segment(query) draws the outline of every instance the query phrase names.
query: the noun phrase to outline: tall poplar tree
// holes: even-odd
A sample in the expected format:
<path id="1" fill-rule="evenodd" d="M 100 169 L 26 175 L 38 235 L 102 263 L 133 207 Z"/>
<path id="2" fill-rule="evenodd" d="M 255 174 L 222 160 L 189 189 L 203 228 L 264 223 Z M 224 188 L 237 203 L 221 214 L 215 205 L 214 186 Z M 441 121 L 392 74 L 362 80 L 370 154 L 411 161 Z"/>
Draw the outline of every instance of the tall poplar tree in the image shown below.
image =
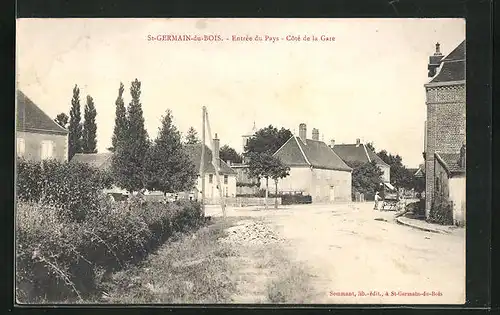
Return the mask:
<path id="1" fill-rule="evenodd" d="M 84 111 L 84 119 L 82 136 L 83 148 L 83 153 L 96 153 L 97 151 L 96 146 L 97 148 L 97 127 L 95 119 L 97 114 L 93 99 L 90 95 L 87 95 L 87 100 Z"/>
<path id="2" fill-rule="evenodd" d="M 130 92 L 132 98 L 127 109 L 128 121 L 128 126 L 125 139 L 118 145 L 113 156 L 113 170 L 117 183 L 123 188 L 131 192 L 143 190 L 145 180 L 144 167 L 144 160 L 148 150 L 149 144 L 148 135 L 145 129 L 142 105 L 140 101 L 141 87 L 141 82 L 136 79 L 131 84 Z"/>
<path id="3" fill-rule="evenodd" d="M 126 137 L 128 123 L 127 118 L 127 112 L 124 103 L 123 97 L 124 87 L 123 83 L 120 83 L 119 91 L 118 92 L 118 96 L 115 102 L 116 109 L 115 110 L 115 121 L 114 130 L 112 138 L 112 146 L 111 151 L 115 151 L 118 146 L 118 143 L 125 139 Z"/>
<path id="4" fill-rule="evenodd" d="M 82 147 L 82 130 L 81 117 L 80 100 L 79 95 L 80 91 L 77 85 L 73 89 L 73 96 L 71 102 L 70 116 L 69 131 L 69 137 L 68 142 L 69 146 L 68 150 L 69 160 L 73 157 L 75 153 L 79 153 L 83 152 Z"/>

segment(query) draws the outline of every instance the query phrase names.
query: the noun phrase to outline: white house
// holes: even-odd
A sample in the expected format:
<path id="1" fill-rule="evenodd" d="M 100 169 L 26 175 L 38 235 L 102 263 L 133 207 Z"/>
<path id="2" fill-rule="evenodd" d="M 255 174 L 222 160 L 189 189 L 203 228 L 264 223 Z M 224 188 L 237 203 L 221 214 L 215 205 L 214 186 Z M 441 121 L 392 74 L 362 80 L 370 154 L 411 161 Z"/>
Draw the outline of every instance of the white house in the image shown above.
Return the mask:
<path id="1" fill-rule="evenodd" d="M 351 175 L 352 169 L 329 147 L 324 142 L 319 140 L 319 130 L 313 129 L 313 135 L 312 139 L 306 139 L 307 132 L 306 125 L 302 123 L 299 126 L 299 137 L 293 136 L 280 148 L 273 154 L 285 164 L 290 167 L 290 175 L 287 177 L 278 181 L 278 193 L 293 193 L 300 192 L 306 195 L 310 195 L 313 203 L 319 202 L 326 203 L 340 201 L 351 201 L 351 190 L 352 182 Z M 270 181 L 269 186 L 271 193 L 275 192 L 274 182 Z M 261 186 L 265 187 L 265 181 Z"/>
<path id="2" fill-rule="evenodd" d="M 212 163 L 212 152 L 205 144 L 205 157 L 204 161 L 205 183 L 205 203 L 207 204 L 220 202 L 218 189 L 215 169 Z M 236 197 L 236 172 L 225 162 L 220 159 L 217 152 L 216 158 L 217 156 L 218 167 L 223 195 L 223 197 Z M 200 169 L 201 159 L 202 144 L 188 144 L 186 146 L 187 152 L 196 168 L 198 170 Z M 201 198 L 201 179 L 199 174 L 198 176 L 195 192 L 200 200 Z M 220 141 L 217 137 L 213 140 L 216 151 L 219 152 Z"/>

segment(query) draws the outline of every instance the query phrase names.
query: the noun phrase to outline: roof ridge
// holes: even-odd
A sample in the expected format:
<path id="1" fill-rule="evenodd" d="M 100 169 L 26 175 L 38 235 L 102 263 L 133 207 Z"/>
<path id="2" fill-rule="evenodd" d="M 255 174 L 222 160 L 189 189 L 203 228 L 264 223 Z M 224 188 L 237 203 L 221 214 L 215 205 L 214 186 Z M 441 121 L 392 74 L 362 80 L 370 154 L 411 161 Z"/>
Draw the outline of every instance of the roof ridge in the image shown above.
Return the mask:
<path id="1" fill-rule="evenodd" d="M 366 147 L 365 144 L 362 144 L 363 147 L 369 163 L 370 163 L 372 162 Z"/>
<path id="2" fill-rule="evenodd" d="M 57 131 L 68 133 L 69 133 L 68 129 L 67 129 L 63 127 L 57 123 L 43 110 L 32 100 L 23 92 L 19 89 L 17 89 L 16 105 L 19 106 L 19 100 L 20 96 L 25 99 L 24 102 L 24 107 L 26 111 L 26 107 L 27 103 L 28 103 L 33 106 L 47 119 L 51 121 L 53 127 L 54 126 L 58 129 Z M 39 129 L 37 130 L 44 131 L 51 131 L 55 132 L 56 130 L 43 129 Z M 35 128 L 27 128 L 30 129 L 37 129 Z"/>
<path id="3" fill-rule="evenodd" d="M 309 166 L 313 166 L 312 165 L 306 155 L 304 151 L 300 145 L 299 141 L 298 141 L 297 137 L 294 136 L 295 140 L 296 141 L 300 151 L 301 151 L 302 154 L 307 164 L 309 164 Z"/>

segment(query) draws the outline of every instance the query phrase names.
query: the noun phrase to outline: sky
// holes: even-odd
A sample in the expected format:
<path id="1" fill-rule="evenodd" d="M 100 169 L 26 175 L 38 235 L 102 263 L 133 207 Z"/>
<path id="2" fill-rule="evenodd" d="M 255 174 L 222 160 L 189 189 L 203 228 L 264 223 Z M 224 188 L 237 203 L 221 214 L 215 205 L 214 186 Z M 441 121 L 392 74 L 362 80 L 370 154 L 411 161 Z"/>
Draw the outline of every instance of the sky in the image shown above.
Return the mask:
<path id="1" fill-rule="evenodd" d="M 254 122 L 258 129 L 270 125 L 287 128 L 297 134 L 299 123 L 306 123 L 309 139 L 313 128 L 319 129 L 321 139 L 328 143 L 332 138 L 337 143 L 373 142 L 377 151 L 383 149 L 401 156 L 408 167 L 417 167 L 422 161 L 426 113 L 424 84 L 431 80 L 427 76 L 428 57 L 434 53 L 436 41 L 441 44 L 441 52 L 446 55 L 465 39 L 465 19 L 17 19 L 16 86 L 52 118 L 62 111 L 69 115 L 73 86 L 79 85 L 82 113 L 87 94 L 92 96 L 97 110 L 98 152 L 104 152 L 111 144 L 115 114 L 115 102 L 121 81 L 125 86 L 124 100 L 127 105 L 130 101 L 130 83 L 136 78 L 142 83 L 141 96 L 146 128 L 151 139 L 156 137 L 162 116 L 168 108 L 172 111 L 175 125 L 184 135 L 191 125 L 200 133 L 202 122 L 202 105 L 207 107 L 212 132 L 217 133 L 222 145 L 226 144 L 242 152 L 242 136 L 251 130 Z M 150 41 L 150 36 L 183 35 L 220 35 L 223 41 Z M 232 41 L 233 36 L 252 37 L 253 41 Z M 288 41 L 287 36 L 299 37 L 301 41 Z M 279 38 L 274 42 L 264 40 L 266 36 Z M 321 37 L 334 37 L 335 41 L 322 41 Z M 261 36 L 262 41 L 255 41 L 255 36 Z M 304 35 L 312 39 L 305 42 Z"/>

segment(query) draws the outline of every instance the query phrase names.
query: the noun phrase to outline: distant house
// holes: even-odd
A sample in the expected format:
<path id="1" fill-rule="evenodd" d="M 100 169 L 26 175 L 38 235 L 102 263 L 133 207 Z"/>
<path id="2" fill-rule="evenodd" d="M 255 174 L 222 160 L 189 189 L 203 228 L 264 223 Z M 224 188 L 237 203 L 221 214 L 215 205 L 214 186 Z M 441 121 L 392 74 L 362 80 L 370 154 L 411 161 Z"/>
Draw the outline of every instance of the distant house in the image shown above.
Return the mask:
<path id="1" fill-rule="evenodd" d="M 436 43 L 436 50 L 433 56 L 430 56 L 428 66 L 430 82 L 424 85 L 426 92 L 427 119 L 425 123 L 424 152 L 426 184 L 426 217 L 429 218 L 434 199 L 438 194 L 453 202 L 453 218 L 455 223 L 462 223 L 465 218 L 465 158 L 466 126 L 466 46 L 464 40 L 447 55 L 443 56 L 440 51 L 440 45 Z"/>
<path id="2" fill-rule="evenodd" d="M 254 195 L 258 193 L 260 188 L 260 184 L 259 180 L 255 178 L 251 178 L 249 175 L 249 168 L 248 164 L 240 163 L 231 163 L 229 160 L 227 163 L 236 173 L 236 195 Z"/>
<path id="3" fill-rule="evenodd" d="M 217 152 L 216 156 L 218 164 L 218 168 L 223 195 L 223 197 L 236 197 L 236 177 L 237 173 L 225 162 L 220 159 L 218 153 L 220 145 L 220 140 L 216 137 L 213 141 Z M 218 189 L 215 169 L 212 163 L 212 152 L 205 144 L 205 157 L 204 161 L 205 183 L 205 201 L 208 203 L 215 203 L 219 202 L 219 193 Z M 200 169 L 202 148 L 202 144 L 188 144 L 186 146 L 187 152 L 196 168 L 198 170 Z M 197 195 L 197 199 L 201 199 L 201 179 L 199 174 L 198 177 L 195 192 Z"/>
<path id="4" fill-rule="evenodd" d="M 53 159 L 61 161 L 68 161 L 68 131 L 59 125 L 22 92 L 18 90 L 17 95 L 16 140 L 16 146 L 17 156 L 25 158 L 29 160 L 40 161 L 47 159 Z"/>
<path id="5" fill-rule="evenodd" d="M 376 153 L 364 144 L 360 142 L 360 139 L 356 139 L 356 144 L 336 144 L 332 139 L 330 146 L 337 155 L 342 158 L 342 160 L 348 163 L 352 161 L 363 163 L 370 163 L 374 161 L 381 171 L 383 172 L 382 177 L 383 182 L 388 183 L 390 182 L 390 166 L 383 161 Z"/>
<path id="6" fill-rule="evenodd" d="M 290 167 L 290 175 L 287 177 L 278 181 L 278 193 L 289 193 L 300 192 L 311 196 L 313 203 L 320 202 L 351 201 L 351 192 L 352 182 L 351 173 L 352 169 L 329 147 L 322 141 L 319 140 L 319 130 L 313 129 L 313 136 L 311 140 L 306 138 L 307 133 L 306 124 L 299 124 L 299 136 L 293 136 L 280 148 L 273 155 L 280 158 L 283 163 Z M 275 192 L 274 184 L 270 182 L 270 192 Z"/>
<path id="7" fill-rule="evenodd" d="M 84 163 L 94 168 L 107 171 L 111 170 L 112 159 L 113 153 L 111 152 L 106 152 L 104 153 L 76 153 L 71 160 L 72 163 Z"/>

